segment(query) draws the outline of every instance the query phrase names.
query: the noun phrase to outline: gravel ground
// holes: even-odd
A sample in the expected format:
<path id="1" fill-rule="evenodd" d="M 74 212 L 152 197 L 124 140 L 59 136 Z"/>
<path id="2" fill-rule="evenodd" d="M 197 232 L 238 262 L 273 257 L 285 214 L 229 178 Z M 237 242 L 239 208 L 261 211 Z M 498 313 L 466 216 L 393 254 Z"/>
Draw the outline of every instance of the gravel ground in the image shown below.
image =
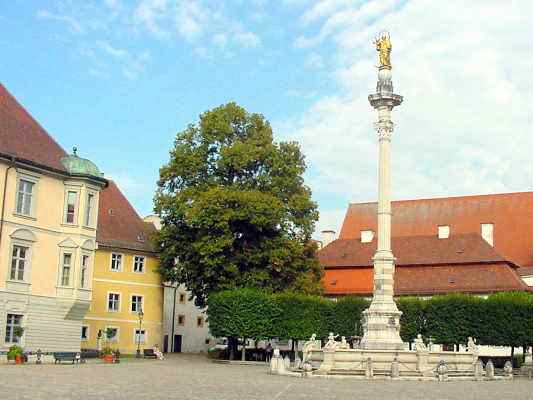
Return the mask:
<path id="1" fill-rule="evenodd" d="M 489 399 L 533 399 L 533 380 L 517 379 L 513 381 L 485 382 L 460 382 L 374 381 L 307 379 L 267 375 L 266 366 L 223 365 L 211 363 L 202 356 L 176 355 L 163 361 L 149 360 L 127 360 L 115 365 L 92 363 L 81 365 L 6 365 L 0 366 L 0 399 L 32 399 L 36 400 L 67 399 L 96 399 L 100 400 L 115 399 L 152 399 L 275 400 L 385 399 L 389 400 L 418 399 L 460 400 Z"/>

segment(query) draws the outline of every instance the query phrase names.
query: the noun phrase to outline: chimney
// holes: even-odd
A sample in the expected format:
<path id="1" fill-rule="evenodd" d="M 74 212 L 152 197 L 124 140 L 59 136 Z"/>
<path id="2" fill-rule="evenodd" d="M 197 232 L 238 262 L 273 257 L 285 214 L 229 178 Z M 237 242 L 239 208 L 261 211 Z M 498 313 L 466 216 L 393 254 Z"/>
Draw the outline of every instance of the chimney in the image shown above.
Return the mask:
<path id="1" fill-rule="evenodd" d="M 333 241 L 335 240 L 335 231 L 333 230 L 324 230 L 320 233 L 322 233 L 322 248 L 326 247 L 328 245 Z"/>

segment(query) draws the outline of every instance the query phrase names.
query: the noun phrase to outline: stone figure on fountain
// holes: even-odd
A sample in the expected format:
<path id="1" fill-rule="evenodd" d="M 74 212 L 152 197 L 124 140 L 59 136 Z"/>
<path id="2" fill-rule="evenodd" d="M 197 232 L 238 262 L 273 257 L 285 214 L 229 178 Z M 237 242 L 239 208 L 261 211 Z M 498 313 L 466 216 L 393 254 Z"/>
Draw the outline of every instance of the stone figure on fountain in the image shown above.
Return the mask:
<path id="1" fill-rule="evenodd" d="M 335 351 L 337 349 L 338 345 L 337 341 L 335 340 L 338 336 L 339 335 L 335 335 L 331 332 L 330 331 L 328 338 L 328 340 L 324 347 L 324 349 L 331 351 Z"/>
<path id="2" fill-rule="evenodd" d="M 311 351 L 316 349 L 316 334 L 312 334 L 312 335 L 309 340 L 305 342 L 302 351 L 302 364 L 306 364 L 309 360 L 309 356 Z"/>

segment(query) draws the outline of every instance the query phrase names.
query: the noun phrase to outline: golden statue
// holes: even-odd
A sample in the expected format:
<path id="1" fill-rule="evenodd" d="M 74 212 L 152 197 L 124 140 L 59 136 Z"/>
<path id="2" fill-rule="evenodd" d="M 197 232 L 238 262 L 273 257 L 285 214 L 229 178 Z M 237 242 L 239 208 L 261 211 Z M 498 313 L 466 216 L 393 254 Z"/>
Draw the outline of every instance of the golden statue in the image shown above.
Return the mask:
<path id="1" fill-rule="evenodd" d="M 390 60 L 390 55 L 392 47 L 390 40 L 390 34 L 387 32 L 383 32 L 379 38 L 379 36 L 372 41 L 376 45 L 376 49 L 379 53 L 379 69 L 390 69 L 392 68 Z"/>

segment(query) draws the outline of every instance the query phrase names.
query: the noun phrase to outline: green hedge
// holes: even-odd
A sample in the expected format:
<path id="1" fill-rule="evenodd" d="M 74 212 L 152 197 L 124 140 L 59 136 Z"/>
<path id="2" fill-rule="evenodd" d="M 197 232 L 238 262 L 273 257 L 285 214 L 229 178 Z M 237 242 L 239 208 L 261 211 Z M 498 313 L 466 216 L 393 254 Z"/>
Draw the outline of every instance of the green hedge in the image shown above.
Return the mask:
<path id="1" fill-rule="evenodd" d="M 278 337 L 284 339 L 308 339 L 314 332 L 319 337 L 325 337 L 329 331 L 344 336 L 362 336 L 361 312 L 370 305 L 368 301 L 360 298 L 347 296 L 336 301 L 321 297 L 292 294 L 268 294 L 252 289 L 238 289 L 214 294 L 209 298 L 207 314 L 211 333 L 215 336 L 250 338 L 256 339 Z M 487 298 L 462 294 L 453 294 L 425 299 L 411 297 L 397 299 L 398 308 L 403 312 L 401 319 L 401 337 L 406 342 L 412 342 L 419 332 L 426 338 L 432 337 L 435 343 L 456 344 L 466 344 L 469 336 L 477 338 L 479 344 L 514 346 L 533 345 L 533 294 L 522 292 L 507 292 L 492 295 Z"/>

